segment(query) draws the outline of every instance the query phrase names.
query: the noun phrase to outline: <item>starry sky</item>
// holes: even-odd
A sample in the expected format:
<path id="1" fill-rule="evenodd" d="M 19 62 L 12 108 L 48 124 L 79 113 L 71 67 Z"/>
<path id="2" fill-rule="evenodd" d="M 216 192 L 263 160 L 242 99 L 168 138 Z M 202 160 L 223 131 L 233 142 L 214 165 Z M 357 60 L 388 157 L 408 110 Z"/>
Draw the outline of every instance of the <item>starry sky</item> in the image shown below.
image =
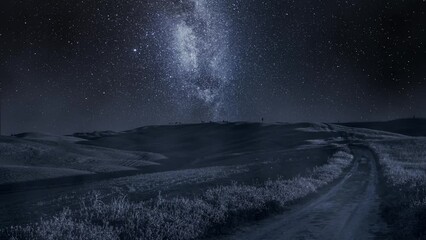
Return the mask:
<path id="1" fill-rule="evenodd" d="M 259 121 L 262 117 L 268 122 L 324 121 L 328 122 L 382 120 L 415 115 L 426 116 L 426 4 L 425 0 L 396 0 L 392 1 L 372 0 L 269 0 L 81 0 L 2 0 L 0 4 L 0 76 L 2 92 L 2 129 L 5 134 L 34 131 L 62 134 L 83 131 L 106 130 L 123 130 L 146 125 L 182 122 L 221 121 Z"/>

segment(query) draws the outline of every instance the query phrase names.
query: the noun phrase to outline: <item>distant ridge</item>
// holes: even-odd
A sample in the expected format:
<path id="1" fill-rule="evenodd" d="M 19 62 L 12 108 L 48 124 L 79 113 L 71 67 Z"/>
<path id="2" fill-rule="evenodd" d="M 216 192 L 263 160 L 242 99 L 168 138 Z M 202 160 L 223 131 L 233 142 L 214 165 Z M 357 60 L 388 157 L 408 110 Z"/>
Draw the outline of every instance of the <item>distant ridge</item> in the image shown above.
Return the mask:
<path id="1" fill-rule="evenodd" d="M 404 119 L 398 119 L 389 121 L 385 121 L 379 122 L 381 121 L 371 122 L 359 122 L 339 123 L 335 123 L 338 125 L 357 128 L 364 128 L 384 131 L 391 132 L 411 136 L 426 136 L 426 118 L 406 118 Z"/>

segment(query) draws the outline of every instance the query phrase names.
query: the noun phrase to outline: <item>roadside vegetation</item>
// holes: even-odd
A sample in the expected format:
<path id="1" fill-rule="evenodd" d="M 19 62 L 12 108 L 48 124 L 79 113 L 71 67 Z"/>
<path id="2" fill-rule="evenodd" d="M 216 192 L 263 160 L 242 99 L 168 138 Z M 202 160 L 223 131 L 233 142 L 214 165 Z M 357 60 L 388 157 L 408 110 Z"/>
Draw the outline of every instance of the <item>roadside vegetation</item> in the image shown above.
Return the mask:
<path id="1" fill-rule="evenodd" d="M 378 156 L 384 184 L 382 191 L 382 212 L 384 218 L 390 226 L 391 234 L 395 239 L 426 239 L 426 139 L 405 138 L 405 139 L 382 141 L 369 144 L 373 150 Z"/>
<path id="2" fill-rule="evenodd" d="M 291 179 L 273 179 L 257 185 L 245 185 L 236 183 L 229 185 L 210 188 L 199 196 L 166 198 L 159 194 L 157 198 L 142 202 L 132 202 L 124 195 L 120 196 L 108 201 L 102 199 L 99 194 L 94 193 L 87 199 L 82 202 L 78 210 L 65 209 L 59 214 L 49 219 L 42 219 L 37 223 L 25 226 L 18 226 L 6 229 L 0 230 L 0 239 L 120 239 L 198 239 L 222 232 L 228 228 L 245 221 L 258 219 L 283 210 L 296 200 L 307 196 L 337 179 L 351 165 L 353 158 L 348 147 L 342 147 L 333 154 L 324 165 L 314 168 L 309 174 Z"/>

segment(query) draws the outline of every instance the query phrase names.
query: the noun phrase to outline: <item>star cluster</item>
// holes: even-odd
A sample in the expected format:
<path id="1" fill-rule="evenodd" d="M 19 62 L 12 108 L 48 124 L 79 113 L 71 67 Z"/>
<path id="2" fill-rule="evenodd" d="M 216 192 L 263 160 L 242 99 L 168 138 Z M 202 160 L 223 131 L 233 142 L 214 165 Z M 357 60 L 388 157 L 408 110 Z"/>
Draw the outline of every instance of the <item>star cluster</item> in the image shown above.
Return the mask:
<path id="1" fill-rule="evenodd" d="M 231 104 L 227 100 L 227 95 L 231 92 L 229 88 L 232 75 L 232 64 L 229 63 L 229 43 L 228 39 L 229 31 L 229 27 L 226 16 L 222 13 L 223 9 L 220 2 L 216 1 L 196 0 L 189 0 L 179 2 L 181 10 L 175 13 L 166 23 L 172 33 L 170 44 L 172 48 L 173 56 L 170 60 L 170 64 L 171 68 L 166 69 L 172 73 L 169 79 L 170 86 L 178 90 L 174 93 L 181 96 L 178 101 L 182 102 L 183 110 L 186 111 L 195 105 L 200 104 L 201 108 L 199 109 L 207 119 L 217 120 L 227 115 L 225 104 Z"/>
<path id="2" fill-rule="evenodd" d="M 271 1 L 249 0 L 102 0 L 57 1 L 17 0 L 5 0 L 0 2 L 0 78 L 2 86 L 2 127 L 4 133 L 39 131 L 58 133 L 111 129 L 120 130 L 150 124 L 167 124 L 173 122 L 196 122 L 214 120 L 232 120 L 257 121 L 263 117 L 268 121 L 345 121 L 380 120 L 417 115 L 423 116 L 426 102 L 426 61 L 425 2 L 421 0 L 399 0 L 395 1 L 361 0 L 352 1 L 294 0 Z"/>

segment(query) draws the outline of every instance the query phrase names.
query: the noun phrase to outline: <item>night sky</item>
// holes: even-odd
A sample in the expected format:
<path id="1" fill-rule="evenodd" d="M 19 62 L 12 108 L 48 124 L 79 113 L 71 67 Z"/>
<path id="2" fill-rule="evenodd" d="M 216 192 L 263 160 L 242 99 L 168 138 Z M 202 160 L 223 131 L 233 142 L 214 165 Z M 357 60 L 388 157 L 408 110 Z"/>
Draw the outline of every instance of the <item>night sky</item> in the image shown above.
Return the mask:
<path id="1" fill-rule="evenodd" d="M 259 121 L 263 116 L 266 122 L 325 121 L 331 122 L 349 121 L 384 120 L 415 115 L 426 116 L 426 0 L 360 0 L 348 1 L 326 0 L 278 0 L 274 1 L 248 0 L 68 0 L 0 0 L 0 76 L 2 87 L 2 127 L 5 134 L 34 131 L 62 134 L 80 131 L 107 130 L 124 130 L 145 125 L 181 122 L 222 121 Z"/>

